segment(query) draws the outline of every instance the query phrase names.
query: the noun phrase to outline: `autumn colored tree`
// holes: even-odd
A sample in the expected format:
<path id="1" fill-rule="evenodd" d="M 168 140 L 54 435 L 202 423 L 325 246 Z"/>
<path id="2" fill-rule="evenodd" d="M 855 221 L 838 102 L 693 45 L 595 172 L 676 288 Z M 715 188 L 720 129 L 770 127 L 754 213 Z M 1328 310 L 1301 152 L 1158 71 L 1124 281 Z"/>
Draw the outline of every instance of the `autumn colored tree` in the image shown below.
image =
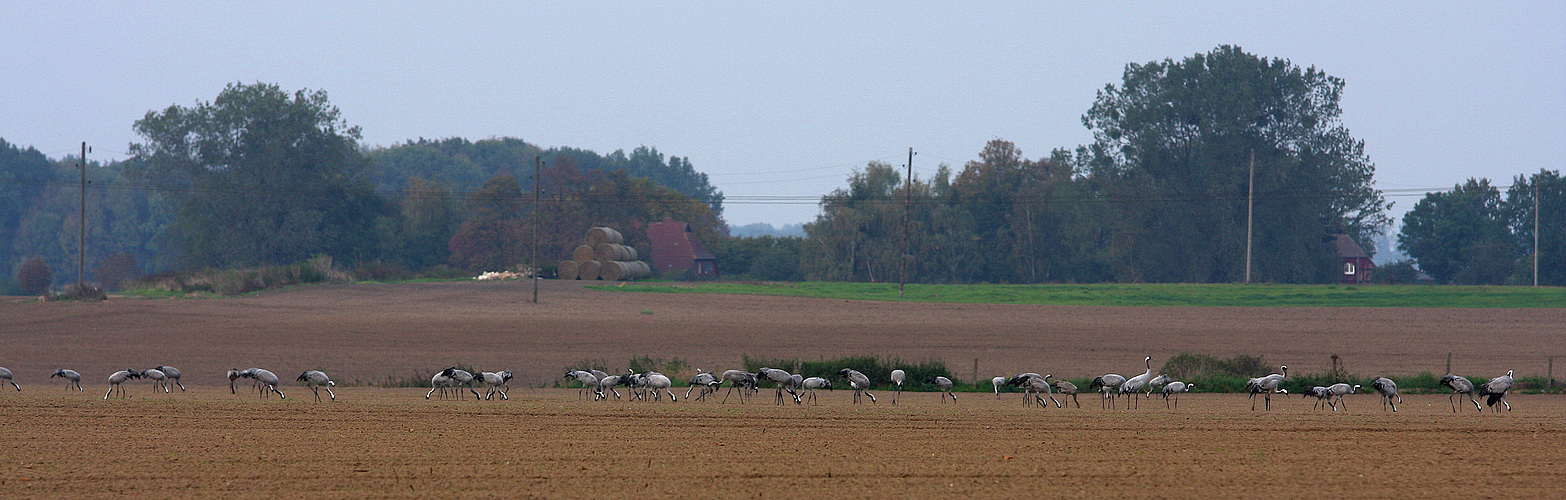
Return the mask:
<path id="1" fill-rule="evenodd" d="M 41 257 L 33 256 L 25 260 L 19 268 L 17 277 L 19 286 L 22 292 L 29 294 L 39 294 L 48 290 L 53 281 L 53 275 L 50 267 Z"/>
<path id="2" fill-rule="evenodd" d="M 450 257 L 449 261 L 454 266 L 472 271 L 491 271 L 508 269 L 526 261 L 529 240 L 523 226 L 523 201 L 518 180 L 510 175 L 499 175 L 489 180 L 469 197 L 467 204 L 470 215 L 449 242 Z"/>

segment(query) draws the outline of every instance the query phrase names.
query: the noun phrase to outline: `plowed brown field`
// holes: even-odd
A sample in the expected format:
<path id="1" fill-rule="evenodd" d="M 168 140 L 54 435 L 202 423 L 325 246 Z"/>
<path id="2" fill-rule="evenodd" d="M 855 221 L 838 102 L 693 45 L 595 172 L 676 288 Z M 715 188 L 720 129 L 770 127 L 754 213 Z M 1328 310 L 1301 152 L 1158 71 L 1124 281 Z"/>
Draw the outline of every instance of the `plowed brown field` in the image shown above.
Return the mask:
<path id="1" fill-rule="evenodd" d="M 1081 496 L 1182 497 L 1420 496 L 1553 497 L 1566 488 L 1566 397 L 1513 394 L 1514 412 L 1453 415 L 1444 396 L 1409 396 L 1400 413 L 1383 413 L 1374 395 L 1349 396 L 1350 412 L 1315 411 L 1300 397 L 1275 398 L 1276 412 L 1251 411 L 1245 395 L 1185 395 L 1177 411 L 1150 400 L 1137 410 L 1102 410 L 1090 395 L 1081 409 L 1022 408 L 1018 396 L 963 395 L 960 405 L 942 405 L 934 393 L 904 394 L 903 404 L 851 405 L 846 390 L 823 395 L 823 405 L 774 407 L 767 392 L 751 404 L 583 402 L 570 390 L 513 389 L 511 401 L 429 401 L 421 390 L 339 387 L 340 402 L 315 403 L 302 388 L 285 385 L 286 401 L 225 393 L 227 368 L 268 367 L 290 382 L 302 369 L 322 368 L 341 381 L 376 381 L 461 364 L 518 372 L 517 386 L 551 380 L 569 363 L 598 358 L 621 370 L 630 356 L 679 357 L 711 370 L 738 366 L 740 354 L 813 358 L 865 354 L 944 359 L 960 376 L 989 376 L 1030 370 L 1074 377 L 1112 371 L 1140 373 L 1143 354 L 1159 362 L 1181 351 L 1220 355 L 1261 354 L 1298 372 L 1325 372 L 1330 354 L 1339 354 L 1353 373 L 1394 375 L 1443 370 L 1449 351 L 1459 373 L 1543 375 L 1548 355 L 1566 353 L 1566 311 L 1546 309 L 1204 308 L 1120 308 L 894 303 L 731 296 L 639 294 L 590 291 L 571 283 L 545 282 L 542 304 L 529 304 L 526 284 L 471 282 L 309 287 L 220 300 L 112 300 L 101 304 L 0 302 L 0 364 L 13 370 L 25 391 L 0 392 L 0 497 L 530 497 L 645 498 L 649 497 L 906 498 Z M 109 371 L 162 364 L 181 367 L 192 392 L 152 396 L 145 381 L 131 384 L 131 400 L 101 400 Z M 87 392 L 66 394 L 50 375 L 58 367 L 83 372 Z"/>
<path id="2" fill-rule="evenodd" d="M 100 394 L 64 394 L 53 387 L 0 395 L 4 455 L 0 457 L 0 497 L 229 497 L 728 498 L 1189 497 L 1466 497 L 1539 498 L 1558 496 L 1566 485 L 1566 405 L 1559 396 L 1514 395 L 1512 413 L 1451 414 L 1445 395 L 1409 396 L 1398 414 L 1382 412 L 1374 395 L 1350 395 L 1348 412 L 1312 411 L 1310 403 L 1297 397 L 1275 400 L 1275 412 L 1250 411 L 1244 394 L 1187 394 L 1173 411 L 1155 398 L 1136 410 L 1102 410 L 1091 397 L 1083 409 L 1022 408 L 1019 395 L 964 394 L 959 404 L 941 404 L 934 393 L 903 393 L 900 404 L 852 405 L 847 390 L 824 394 L 820 406 L 772 406 L 769 391 L 745 405 L 704 402 L 583 402 L 570 390 L 513 389 L 512 401 L 426 401 L 418 389 L 339 388 L 340 402 L 315 403 L 308 391 L 293 387 L 286 402 L 202 387 L 184 395 L 152 396 L 138 383 L 130 400 L 103 401 Z"/>

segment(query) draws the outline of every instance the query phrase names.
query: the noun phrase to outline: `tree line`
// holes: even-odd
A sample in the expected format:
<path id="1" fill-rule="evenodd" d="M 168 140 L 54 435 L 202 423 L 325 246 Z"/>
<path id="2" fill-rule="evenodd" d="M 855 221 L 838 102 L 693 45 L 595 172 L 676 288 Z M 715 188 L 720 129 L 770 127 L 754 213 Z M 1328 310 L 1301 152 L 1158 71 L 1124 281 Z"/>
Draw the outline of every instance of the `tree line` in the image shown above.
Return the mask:
<path id="1" fill-rule="evenodd" d="M 1320 70 L 1222 45 L 1208 53 L 1126 66 L 1121 82 L 1104 86 L 1082 118 L 1094 142 L 1029 159 L 1012 142 L 994 139 L 962 166 L 943 164 L 929 177 L 906 178 L 901 167 L 876 161 L 852 172 L 843 188 L 826 194 L 804 237 L 729 238 L 722 214 L 723 195 L 686 159 L 645 147 L 603 155 L 573 148 L 543 149 L 517 138 L 417 140 L 375 149 L 360 145 L 360 128 L 346 124 L 323 90 L 287 92 L 272 84 L 231 84 L 211 101 L 150 111 L 133 125 L 140 138 L 124 162 L 88 164 L 88 265 L 100 282 L 181 269 L 244 267 L 298 262 L 323 253 L 373 279 L 404 277 L 433 269 L 460 272 L 506 268 L 538 260 L 547 268 L 567 255 L 589 226 L 613 225 L 646 251 L 645 224 L 668 219 L 685 221 L 718 258 L 721 273 L 728 277 L 779 280 L 899 281 L 940 283 L 1139 282 L 1334 282 L 1337 276 L 1336 235 L 1347 235 L 1372 252 L 1371 239 L 1388 228 L 1387 203 L 1373 183 L 1374 165 L 1340 120 L 1344 81 Z M 1482 178 L 1424 198 L 1409 212 L 1398 240 L 1414 261 L 1386 267 L 1386 276 L 1404 276 L 1416 268 L 1442 283 L 1517 283 L 1532 266 L 1532 201 L 1537 191 L 1546 229 L 1566 213 L 1558 171 L 1516 178 L 1505 196 Z M 61 283 L 75 280 L 78 158 L 54 159 L 0 140 L 0 242 L 0 293 L 20 289 L 24 264 L 36 259 Z M 1563 236 L 1546 230 L 1541 233 L 1541 284 L 1564 284 Z"/>

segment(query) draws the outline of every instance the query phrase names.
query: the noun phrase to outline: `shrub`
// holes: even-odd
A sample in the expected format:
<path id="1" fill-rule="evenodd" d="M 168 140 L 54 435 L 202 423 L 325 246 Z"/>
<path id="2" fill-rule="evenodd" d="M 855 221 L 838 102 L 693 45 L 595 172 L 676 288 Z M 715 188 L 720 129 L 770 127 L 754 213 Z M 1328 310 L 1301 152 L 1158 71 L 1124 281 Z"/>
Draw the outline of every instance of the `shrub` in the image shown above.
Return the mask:
<path id="1" fill-rule="evenodd" d="M 17 279 L 19 287 L 23 293 L 34 295 L 47 291 L 53 282 L 52 270 L 42 258 L 35 255 L 25 260 L 19 268 Z"/>

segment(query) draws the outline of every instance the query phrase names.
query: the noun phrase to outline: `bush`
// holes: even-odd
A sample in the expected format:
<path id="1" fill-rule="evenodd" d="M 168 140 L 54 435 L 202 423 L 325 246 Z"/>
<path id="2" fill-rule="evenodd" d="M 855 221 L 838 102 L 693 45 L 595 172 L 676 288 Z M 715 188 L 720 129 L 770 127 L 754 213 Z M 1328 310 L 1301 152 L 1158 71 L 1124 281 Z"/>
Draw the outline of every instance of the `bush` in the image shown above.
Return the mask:
<path id="1" fill-rule="evenodd" d="M 19 287 L 23 293 L 31 295 L 41 294 L 49 289 L 53 282 L 52 270 L 42 258 L 35 255 L 25 260 L 19 268 L 17 279 Z"/>

